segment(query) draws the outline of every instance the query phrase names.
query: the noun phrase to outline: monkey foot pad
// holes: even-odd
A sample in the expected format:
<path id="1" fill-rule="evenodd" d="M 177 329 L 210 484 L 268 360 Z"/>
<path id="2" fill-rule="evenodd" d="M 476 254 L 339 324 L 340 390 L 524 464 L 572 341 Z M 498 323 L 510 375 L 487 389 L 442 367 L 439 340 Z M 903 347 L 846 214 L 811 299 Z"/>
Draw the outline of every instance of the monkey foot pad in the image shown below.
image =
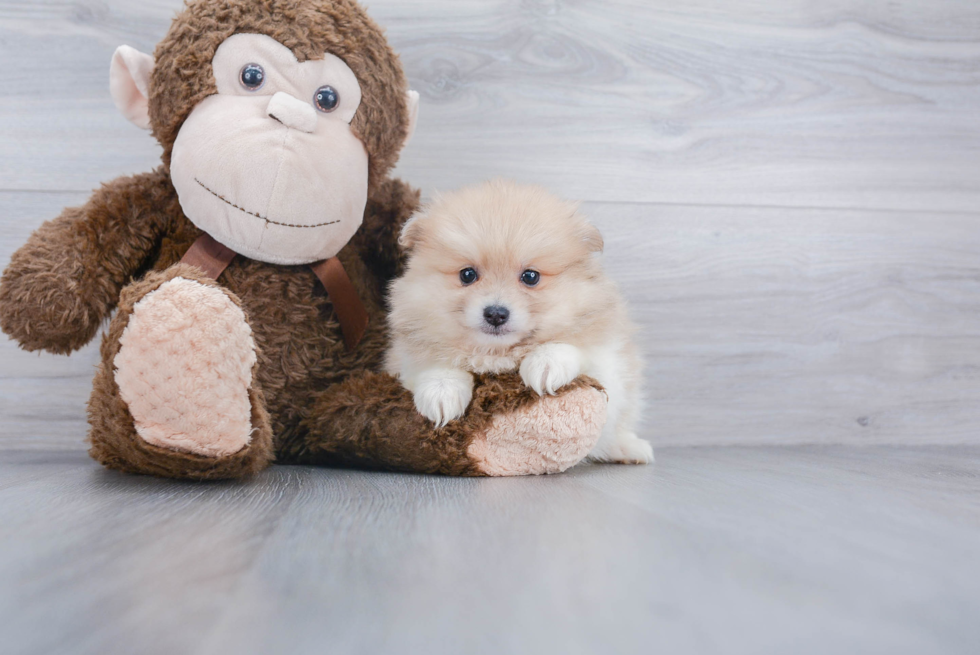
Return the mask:
<path id="1" fill-rule="evenodd" d="M 598 441 L 606 418 L 607 401 L 604 393 L 589 386 L 557 396 L 545 396 L 527 410 L 496 417 L 488 430 L 475 438 L 468 451 L 469 455 L 476 460 L 480 469 L 487 475 L 496 476 L 545 474 L 562 472 L 582 460 Z"/>
<path id="2" fill-rule="evenodd" d="M 250 328 L 241 309 L 220 289 L 182 278 L 173 278 L 137 302 L 120 340 L 121 348 L 114 361 L 116 384 L 133 417 L 138 435 L 147 442 L 162 447 L 213 457 L 233 454 L 248 445 L 252 432 L 248 392 L 256 359 L 255 348 Z"/>

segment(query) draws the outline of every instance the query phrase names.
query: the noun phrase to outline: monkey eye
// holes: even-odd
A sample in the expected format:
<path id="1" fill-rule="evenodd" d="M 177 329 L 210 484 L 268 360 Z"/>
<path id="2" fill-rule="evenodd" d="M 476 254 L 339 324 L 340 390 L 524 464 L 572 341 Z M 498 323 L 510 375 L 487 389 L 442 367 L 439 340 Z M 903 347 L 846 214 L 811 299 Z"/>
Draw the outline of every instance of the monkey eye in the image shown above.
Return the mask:
<path id="1" fill-rule="evenodd" d="M 314 98 L 314 103 L 318 110 L 325 113 L 331 112 L 336 109 L 339 103 L 339 94 L 332 86 L 326 85 L 319 88 L 316 92 Z"/>
<path id="2" fill-rule="evenodd" d="M 473 267 L 469 267 L 461 270 L 459 274 L 460 280 L 465 287 L 475 282 L 479 277 L 477 272 Z"/>
<path id="3" fill-rule="evenodd" d="M 265 79 L 264 69 L 259 64 L 251 63 L 244 66 L 240 73 L 240 81 L 243 87 L 250 91 L 255 91 L 263 86 Z"/>
<path id="4" fill-rule="evenodd" d="M 520 278 L 522 283 L 530 287 L 536 286 L 540 280 L 540 273 L 533 270 L 529 269 L 524 271 L 523 271 Z"/>

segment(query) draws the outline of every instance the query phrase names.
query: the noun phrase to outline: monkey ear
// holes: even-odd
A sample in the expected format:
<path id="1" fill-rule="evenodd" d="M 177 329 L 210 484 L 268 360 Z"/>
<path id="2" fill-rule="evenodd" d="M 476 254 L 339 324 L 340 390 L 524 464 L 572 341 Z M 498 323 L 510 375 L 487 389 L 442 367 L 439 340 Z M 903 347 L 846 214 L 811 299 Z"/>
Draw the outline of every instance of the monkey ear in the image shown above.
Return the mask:
<path id="1" fill-rule="evenodd" d="M 151 128 L 148 110 L 149 83 L 154 64 L 153 57 L 128 46 L 123 45 L 116 50 L 112 58 L 110 68 L 110 92 L 115 105 L 124 116 L 140 128 L 147 129 Z"/>
<path id="2" fill-rule="evenodd" d="M 420 97 L 418 92 L 410 89 L 406 94 L 406 101 L 409 118 L 407 131 L 407 135 L 403 143 L 403 147 L 407 145 L 413 136 L 417 123 Z"/>

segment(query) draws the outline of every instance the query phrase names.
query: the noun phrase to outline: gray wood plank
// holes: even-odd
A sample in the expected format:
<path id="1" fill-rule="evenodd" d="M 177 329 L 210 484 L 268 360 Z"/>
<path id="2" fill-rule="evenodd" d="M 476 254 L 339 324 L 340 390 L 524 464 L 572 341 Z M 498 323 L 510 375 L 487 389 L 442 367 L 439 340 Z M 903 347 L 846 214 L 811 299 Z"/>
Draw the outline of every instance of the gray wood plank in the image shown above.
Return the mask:
<path id="1" fill-rule="evenodd" d="M 644 434 L 659 445 L 749 443 L 977 443 L 980 426 L 980 238 L 977 215 L 591 204 L 585 207 L 607 236 L 606 262 L 632 306 L 647 359 L 646 386 L 648 405 Z"/>
<path id="2" fill-rule="evenodd" d="M 37 449 L 85 449 L 84 438 L 87 430 L 85 407 L 98 358 L 98 340 L 68 357 L 23 351 L 5 335 L 0 335 L 0 449 L 32 448 Z M 6 267 L 13 252 L 25 242 L 32 231 L 44 221 L 57 216 L 64 207 L 84 203 L 88 193 L 64 193 L 0 192 L 0 205 L 4 210 L 4 219 L 0 221 L 0 270 Z"/>
<path id="3" fill-rule="evenodd" d="M 236 580 L 259 552 L 268 534 L 299 488 L 292 481 L 303 471 L 284 467 L 251 483 L 219 484 L 192 484 L 116 474 L 104 470 L 81 454 L 4 452 L 0 456 L 0 603 L 3 613 L 4 649 L 11 653 L 189 652 L 233 599 Z M 21 480 L 3 489 L 3 481 L 15 475 Z"/>
<path id="4" fill-rule="evenodd" d="M 642 433 L 659 445 L 794 443 L 975 443 L 980 429 L 980 247 L 978 215 L 590 203 L 583 207 L 606 235 L 606 263 L 630 302 L 647 362 L 647 419 Z M 25 353 L 4 336 L 0 349 L 0 448 L 82 447 L 85 430 L 84 409 L 97 356 L 96 343 L 69 358 Z M 78 194 L 0 193 L 0 201 L 14 219 L 0 224 L 0 267 L 40 221 L 85 198 Z"/>
<path id="5" fill-rule="evenodd" d="M 0 622 L 6 646 L 19 653 L 157 653 L 410 653 L 420 652 L 717 653 L 972 653 L 980 636 L 975 618 L 980 608 L 980 447 L 663 448 L 653 467 L 581 466 L 562 476 L 522 479 L 474 480 L 276 466 L 249 483 L 189 484 L 122 475 L 100 470 L 80 454 L 0 452 Z"/>
<path id="6" fill-rule="evenodd" d="M 568 196 L 588 200 L 976 211 L 980 194 L 980 135 L 975 112 L 980 103 L 980 8 L 969 0 L 873 2 L 698 1 L 685 3 L 633 1 L 614 2 L 418 1 L 371 1 L 370 12 L 385 26 L 424 102 L 418 132 L 398 171 L 428 193 L 499 174 L 547 184 Z M 146 170 L 156 164 L 159 151 L 151 139 L 116 115 L 107 91 L 107 65 L 113 48 L 123 42 L 151 51 L 180 2 L 22 0 L 0 4 L 0 45 L 10 73 L 0 107 L 6 137 L 0 142 L 0 184 L 7 189 L 88 189 L 119 174 Z"/>

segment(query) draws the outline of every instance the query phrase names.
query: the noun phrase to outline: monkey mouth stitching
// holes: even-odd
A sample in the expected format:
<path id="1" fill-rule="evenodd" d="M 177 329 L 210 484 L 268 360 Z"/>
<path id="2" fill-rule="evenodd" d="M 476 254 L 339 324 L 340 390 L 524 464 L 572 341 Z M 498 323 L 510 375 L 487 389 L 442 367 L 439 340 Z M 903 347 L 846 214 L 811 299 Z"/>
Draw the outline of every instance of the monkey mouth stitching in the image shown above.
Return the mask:
<path id="1" fill-rule="evenodd" d="M 298 228 L 313 228 L 335 224 L 341 222 L 337 220 L 309 225 L 292 224 L 275 221 L 268 218 L 247 210 L 233 203 L 208 187 L 195 176 L 194 181 L 200 185 L 204 189 L 215 197 L 236 209 L 244 213 L 262 220 L 269 224 L 280 226 Z"/>

